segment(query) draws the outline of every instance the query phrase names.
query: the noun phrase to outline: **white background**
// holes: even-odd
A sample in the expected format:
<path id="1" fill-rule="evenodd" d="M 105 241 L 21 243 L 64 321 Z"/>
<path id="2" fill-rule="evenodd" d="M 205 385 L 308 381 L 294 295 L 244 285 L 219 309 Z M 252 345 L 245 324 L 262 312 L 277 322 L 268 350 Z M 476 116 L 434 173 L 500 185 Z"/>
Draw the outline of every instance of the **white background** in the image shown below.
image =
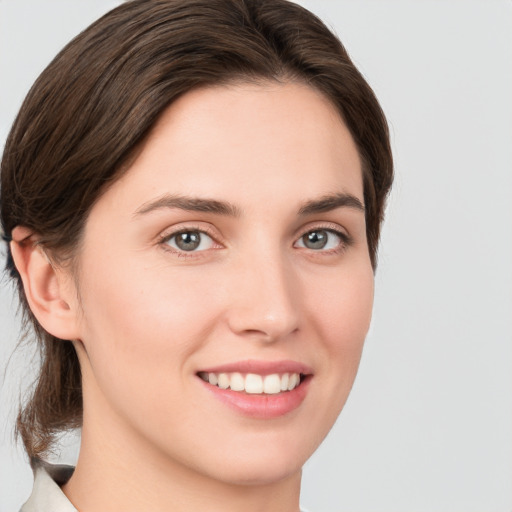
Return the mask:
<path id="1" fill-rule="evenodd" d="M 390 121 L 397 173 L 380 252 L 374 320 L 353 392 L 334 430 L 304 470 L 303 505 L 315 512 L 512 512 L 512 2 L 504 0 L 305 0 L 299 2 L 321 16 L 338 34 L 354 60 L 374 88 Z M 29 86 L 55 53 L 76 33 L 118 2 L 110 0 L 0 0 L 0 136 L 1 144 Z M 18 351 L 7 364 L 16 343 L 17 329 L 11 291 L 3 281 L 0 298 L 0 512 L 16 511 L 30 492 L 32 477 L 21 448 L 14 447 L 11 437 L 12 423 L 21 380 L 25 386 L 34 375 L 29 369 L 30 352 Z M 72 461 L 73 447 L 64 452 L 64 460 Z"/>

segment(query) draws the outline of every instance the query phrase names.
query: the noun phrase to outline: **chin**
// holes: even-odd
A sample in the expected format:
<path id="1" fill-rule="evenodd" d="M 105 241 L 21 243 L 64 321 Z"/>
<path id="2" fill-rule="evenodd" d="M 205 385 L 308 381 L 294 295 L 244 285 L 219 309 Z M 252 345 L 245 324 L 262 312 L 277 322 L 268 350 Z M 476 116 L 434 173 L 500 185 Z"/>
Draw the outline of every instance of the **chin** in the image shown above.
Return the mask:
<path id="1" fill-rule="evenodd" d="M 230 447 L 222 453 L 212 451 L 200 462 L 212 468 L 208 473 L 218 480 L 234 485 L 247 486 L 253 486 L 270 485 L 296 476 L 300 478 L 302 467 L 320 443 L 302 438 L 293 440 L 291 435 L 286 441 L 275 435 L 269 434 L 260 436 L 258 440 L 248 443 L 230 443 L 223 445 Z"/>
<path id="2" fill-rule="evenodd" d="M 302 469 L 303 462 L 299 464 L 295 461 L 290 461 L 279 459 L 276 457 L 271 460 L 264 461 L 245 461 L 237 466 L 229 469 L 227 468 L 220 472 L 216 471 L 216 478 L 232 485 L 245 486 L 265 486 L 270 485 L 292 478 L 296 476 L 300 477 Z"/>

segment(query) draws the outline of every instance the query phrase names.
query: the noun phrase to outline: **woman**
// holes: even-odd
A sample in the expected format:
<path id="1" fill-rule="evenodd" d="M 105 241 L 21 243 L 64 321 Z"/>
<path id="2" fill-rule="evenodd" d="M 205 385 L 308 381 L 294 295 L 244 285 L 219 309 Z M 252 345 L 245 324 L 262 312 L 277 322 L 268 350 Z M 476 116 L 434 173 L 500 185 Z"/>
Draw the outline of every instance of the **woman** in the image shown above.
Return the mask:
<path id="1" fill-rule="evenodd" d="M 300 469 L 331 428 L 345 402 L 354 379 L 371 314 L 376 253 L 385 200 L 393 177 L 386 121 L 374 95 L 338 41 L 318 19 L 299 6 L 280 0 L 225 0 L 179 1 L 133 0 L 113 10 L 72 41 L 45 70 L 28 95 L 6 143 L 2 163 L 1 223 L 9 246 L 7 268 L 17 284 L 22 305 L 42 347 L 42 370 L 31 400 L 20 413 L 17 426 L 36 474 L 34 491 L 23 510 L 198 510 L 299 510 Z M 60 431 L 82 427 L 81 449 L 76 468 L 51 467 L 43 462 Z"/>

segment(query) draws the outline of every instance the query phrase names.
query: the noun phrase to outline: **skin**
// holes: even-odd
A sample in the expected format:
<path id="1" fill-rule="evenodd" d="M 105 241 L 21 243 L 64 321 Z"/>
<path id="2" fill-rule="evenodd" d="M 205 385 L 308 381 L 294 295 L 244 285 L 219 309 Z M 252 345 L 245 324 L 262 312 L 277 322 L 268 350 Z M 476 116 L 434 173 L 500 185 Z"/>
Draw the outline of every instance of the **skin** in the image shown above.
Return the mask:
<path id="1" fill-rule="evenodd" d="M 343 406 L 354 381 L 371 316 L 373 297 L 373 273 L 367 247 L 364 212 L 350 205 L 300 216 L 303 204 L 334 194 L 350 194 L 363 202 L 361 163 L 353 140 L 335 108 L 321 94 L 300 83 L 267 83 L 258 85 L 242 84 L 196 90 L 183 96 L 165 111 L 131 168 L 95 204 L 86 223 L 76 276 L 49 264 L 39 248 L 13 244 L 13 254 L 22 275 L 32 309 L 43 326 L 58 337 L 74 340 L 83 373 L 84 414 L 81 451 L 74 477 L 62 489 L 81 512 L 146 510 L 273 511 L 298 512 L 301 468 L 331 428 Z M 313 373 L 305 400 L 290 414 L 267 420 L 248 418 L 212 397 L 196 374 L 201 369 L 248 359 L 262 361 L 291 360 L 309 365 Z M 238 216 L 161 207 L 140 215 L 135 213 L 165 194 L 227 201 L 236 207 Z M 207 231 L 199 251 L 185 252 L 164 237 L 183 229 Z M 313 230 L 337 230 L 352 240 L 348 243 L 330 231 L 328 249 L 306 248 L 302 235 Z M 14 238 L 22 239 L 23 228 L 16 228 Z"/>

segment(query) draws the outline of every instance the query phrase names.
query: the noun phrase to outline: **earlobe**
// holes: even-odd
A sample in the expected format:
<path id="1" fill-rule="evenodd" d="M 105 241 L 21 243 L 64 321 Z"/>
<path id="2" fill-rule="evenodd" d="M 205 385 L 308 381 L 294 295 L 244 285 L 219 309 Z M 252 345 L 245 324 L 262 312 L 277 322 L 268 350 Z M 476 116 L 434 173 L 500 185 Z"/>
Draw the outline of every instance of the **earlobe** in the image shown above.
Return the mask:
<path id="1" fill-rule="evenodd" d="M 12 233 L 11 251 L 15 265 L 22 279 L 25 293 L 28 303 L 33 314 L 44 329 L 55 337 L 71 340 L 78 338 L 76 302 L 71 300 L 72 296 L 69 286 L 69 279 L 62 270 L 55 267 L 42 247 L 36 243 L 36 239 L 28 228 L 17 226 Z"/>

